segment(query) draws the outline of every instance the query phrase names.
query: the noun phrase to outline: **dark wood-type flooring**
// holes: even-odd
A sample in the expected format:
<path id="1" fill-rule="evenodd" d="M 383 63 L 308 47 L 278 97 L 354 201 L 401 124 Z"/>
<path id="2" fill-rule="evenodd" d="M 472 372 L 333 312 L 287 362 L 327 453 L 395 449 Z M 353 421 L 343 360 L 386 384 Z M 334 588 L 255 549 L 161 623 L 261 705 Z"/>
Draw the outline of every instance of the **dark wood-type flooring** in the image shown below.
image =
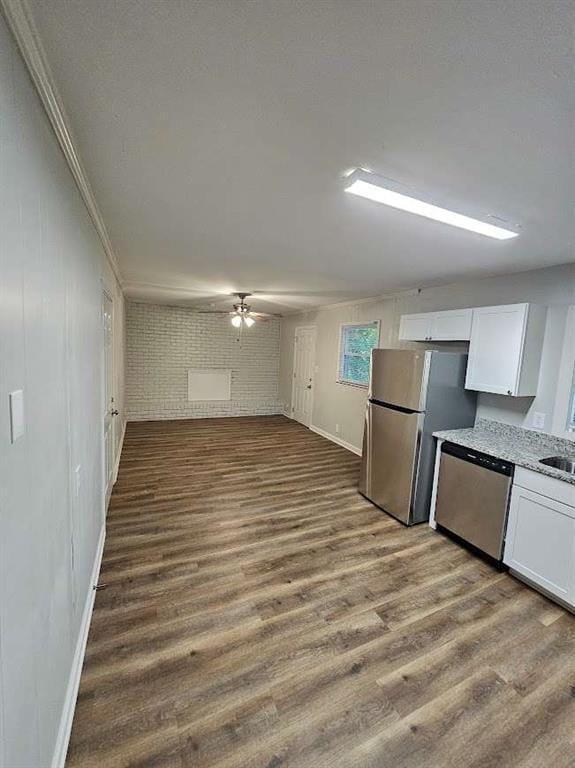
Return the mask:
<path id="1" fill-rule="evenodd" d="M 407 529 L 362 498 L 356 491 L 359 458 L 282 416 L 128 424 L 119 477 L 111 501 L 104 558 L 67 763 L 68 767 L 234 768 L 559 768 L 575 766 L 575 617 L 507 575 L 496 570 L 425 525 Z"/>

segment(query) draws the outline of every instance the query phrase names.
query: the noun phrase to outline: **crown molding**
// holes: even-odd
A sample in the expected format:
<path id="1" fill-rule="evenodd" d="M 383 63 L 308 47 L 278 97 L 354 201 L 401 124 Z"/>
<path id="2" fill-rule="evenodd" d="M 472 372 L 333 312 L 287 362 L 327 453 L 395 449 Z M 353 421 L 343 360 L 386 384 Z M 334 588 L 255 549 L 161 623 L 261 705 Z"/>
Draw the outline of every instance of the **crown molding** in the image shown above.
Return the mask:
<path id="1" fill-rule="evenodd" d="M 128 293 L 134 290 L 144 290 L 148 289 L 170 293 L 195 295 L 199 294 L 203 299 L 206 293 L 212 293 L 214 299 L 232 297 L 235 292 L 216 294 L 208 289 L 196 289 L 161 283 L 154 283 L 130 279 L 126 276 L 123 286 L 124 292 Z M 308 307 L 283 310 L 278 316 L 290 316 L 303 315 L 323 310 L 336 309 L 342 307 L 373 303 L 392 297 L 392 293 L 384 296 L 376 296 L 366 297 L 329 304 L 312 305 Z M 146 301 L 153 301 L 153 299 L 127 296 L 128 300 L 133 302 Z M 258 295 L 254 294 L 252 300 L 258 300 Z M 412 292 L 402 292 L 403 295 Z"/>
<path id="2" fill-rule="evenodd" d="M 131 290 L 150 289 L 158 290 L 172 293 L 191 294 L 199 294 L 204 297 L 206 293 L 214 295 L 214 298 L 230 296 L 236 295 L 232 292 L 228 293 L 226 292 L 218 293 L 208 288 L 197 288 L 181 287 L 169 284 L 161 283 L 156 283 L 131 279 L 128 275 L 124 280 L 124 289 L 127 291 Z"/>
<path id="3" fill-rule="evenodd" d="M 406 289 L 372 296 L 347 300 L 334 303 L 317 305 L 306 308 L 293 310 L 285 313 L 286 316 L 304 315 L 322 311 L 336 310 L 342 308 L 377 303 L 385 301 L 403 298 L 410 296 L 419 294 L 422 289 Z"/>
<path id="4" fill-rule="evenodd" d="M 0 8 L 16 41 L 59 143 L 71 172 L 100 239 L 108 261 L 120 285 L 122 285 L 121 274 L 111 241 L 73 139 L 68 119 L 54 80 L 39 36 L 27 0 L 0 0 Z"/>

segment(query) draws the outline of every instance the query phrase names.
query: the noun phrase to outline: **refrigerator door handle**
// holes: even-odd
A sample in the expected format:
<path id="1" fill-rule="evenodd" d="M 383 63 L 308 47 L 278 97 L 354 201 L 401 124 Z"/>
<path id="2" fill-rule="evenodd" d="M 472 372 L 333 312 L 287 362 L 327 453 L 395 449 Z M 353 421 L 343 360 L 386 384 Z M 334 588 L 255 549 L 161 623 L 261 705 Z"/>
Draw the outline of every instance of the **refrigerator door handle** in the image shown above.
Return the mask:
<path id="1" fill-rule="evenodd" d="M 367 454 L 365 458 L 366 462 L 366 492 L 369 496 L 371 489 L 371 475 L 372 471 L 371 452 L 371 422 L 370 405 L 368 402 L 366 409 L 366 417 L 365 415 L 366 422 L 365 426 L 366 434 L 366 447 Z"/>

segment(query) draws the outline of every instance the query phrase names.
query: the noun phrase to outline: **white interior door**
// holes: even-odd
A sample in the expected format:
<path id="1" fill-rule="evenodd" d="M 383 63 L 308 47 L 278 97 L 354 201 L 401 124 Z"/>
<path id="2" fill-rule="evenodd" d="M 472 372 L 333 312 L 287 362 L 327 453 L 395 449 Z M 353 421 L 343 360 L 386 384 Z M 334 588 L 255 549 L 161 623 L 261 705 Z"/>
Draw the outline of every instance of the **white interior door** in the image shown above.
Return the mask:
<path id="1" fill-rule="evenodd" d="M 113 301 L 107 293 L 103 291 L 102 300 L 103 352 L 103 422 L 104 444 L 104 485 L 106 497 L 106 506 L 111 493 L 114 480 L 114 458 L 114 427 L 116 411 L 114 405 L 114 389 L 113 384 L 114 380 L 113 361 Z"/>
<path id="2" fill-rule="evenodd" d="M 292 417 L 306 426 L 310 426 L 312 414 L 315 356 L 315 348 L 316 330 L 314 326 L 307 328 L 297 328 L 295 333 L 293 383 L 292 396 Z"/>

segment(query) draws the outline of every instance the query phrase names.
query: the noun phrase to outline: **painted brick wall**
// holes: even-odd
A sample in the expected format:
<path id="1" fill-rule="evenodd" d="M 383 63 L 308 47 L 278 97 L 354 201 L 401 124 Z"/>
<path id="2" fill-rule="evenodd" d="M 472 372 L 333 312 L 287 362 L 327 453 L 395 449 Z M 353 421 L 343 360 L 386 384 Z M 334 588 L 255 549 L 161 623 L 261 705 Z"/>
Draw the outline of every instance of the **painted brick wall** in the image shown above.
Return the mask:
<path id="1" fill-rule="evenodd" d="M 186 308 L 133 302 L 128 302 L 126 309 L 126 395 L 128 420 L 195 418 L 276 414 L 281 412 L 278 390 L 280 339 L 280 320 L 275 318 L 265 322 L 259 321 L 250 329 L 243 330 L 241 345 L 238 341 L 238 331 L 232 327 L 227 315 L 205 314 Z M 188 368 L 220 368 L 232 370 L 231 401 L 188 402 L 187 397 L 187 372 Z"/>

